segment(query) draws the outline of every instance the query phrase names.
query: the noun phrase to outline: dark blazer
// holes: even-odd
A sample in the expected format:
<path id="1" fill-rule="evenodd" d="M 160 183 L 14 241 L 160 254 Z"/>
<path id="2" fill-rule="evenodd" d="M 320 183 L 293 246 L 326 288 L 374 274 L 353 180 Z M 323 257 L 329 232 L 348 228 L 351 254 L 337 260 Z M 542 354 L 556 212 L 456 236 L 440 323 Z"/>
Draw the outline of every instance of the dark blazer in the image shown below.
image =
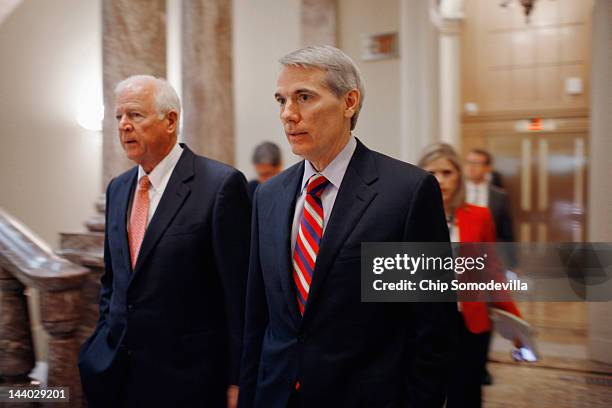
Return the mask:
<path id="1" fill-rule="evenodd" d="M 489 186 L 489 198 L 488 207 L 492 215 L 495 224 L 496 240 L 502 243 L 506 242 L 511 243 L 515 241 L 514 229 L 508 196 L 505 191 L 494 186 Z M 500 260 L 501 258 L 507 267 L 512 268 L 518 264 L 518 256 L 516 248 L 511 245 L 499 245 Z"/>
<path id="2" fill-rule="evenodd" d="M 338 407 L 441 406 L 444 399 L 445 382 L 451 347 L 451 325 L 449 321 L 456 312 L 456 304 L 394 303 L 360 303 L 360 243 L 368 241 L 448 241 L 449 237 L 444 215 L 439 187 L 434 177 L 415 167 L 372 151 L 359 142 L 346 172 L 320 245 L 308 300 L 303 317 L 299 314 L 291 272 L 290 234 L 294 210 L 304 170 L 302 161 L 259 187 L 255 193 L 244 343 L 239 407 L 285 408 L 295 384 L 299 381 L 301 404 L 305 407 Z"/>
<path id="3" fill-rule="evenodd" d="M 155 213 L 147 229 L 134 271 L 131 266 L 126 228 L 128 209 L 136 184 L 137 166 L 110 182 L 106 193 L 105 272 L 101 280 L 100 317 L 95 332 L 80 349 L 79 364 L 82 382 L 90 407 L 130 406 L 137 407 L 225 407 L 227 386 L 238 382 L 239 365 L 244 319 L 244 300 L 246 284 L 250 227 L 250 204 L 246 190 L 246 180 L 239 171 L 218 162 L 198 156 L 184 146 L 184 150 L 172 174 Z"/>
<path id="4" fill-rule="evenodd" d="M 491 173 L 491 179 L 490 184 L 500 189 L 504 189 L 501 173 L 495 170 L 494 169 Z"/>
<path id="5" fill-rule="evenodd" d="M 249 197 L 251 200 L 252 201 L 256 190 L 260 183 L 259 182 L 259 181 L 254 179 L 254 180 L 249 181 L 248 184 L 247 189 Z"/>
<path id="6" fill-rule="evenodd" d="M 489 186 L 489 198 L 488 207 L 492 214 L 495 223 L 497 242 L 515 242 L 513 224 L 509 202 L 506 192 L 501 189 L 494 186 Z"/>

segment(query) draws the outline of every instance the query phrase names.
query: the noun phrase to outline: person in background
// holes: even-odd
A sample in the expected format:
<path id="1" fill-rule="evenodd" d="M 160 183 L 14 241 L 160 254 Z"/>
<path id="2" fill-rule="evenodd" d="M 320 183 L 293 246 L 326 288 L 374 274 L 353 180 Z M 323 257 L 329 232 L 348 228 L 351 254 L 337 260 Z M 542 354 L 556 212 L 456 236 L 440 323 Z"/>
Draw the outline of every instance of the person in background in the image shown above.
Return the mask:
<path id="1" fill-rule="evenodd" d="M 426 147 L 419 162 L 419 166 L 435 176 L 440 185 L 444 208 L 452 242 L 496 242 L 495 226 L 490 212 L 487 208 L 473 205 L 466 202 L 460 159 L 449 144 L 437 143 Z M 461 302 L 458 309 L 457 330 L 459 348 L 455 365 L 452 371 L 447 399 L 447 408 L 480 407 L 482 398 L 481 381 L 486 364 L 492 325 L 488 315 L 487 303 L 481 302 Z M 521 315 L 513 302 L 495 302 L 491 305 L 519 316 Z"/>
<path id="2" fill-rule="evenodd" d="M 464 167 L 466 182 L 466 202 L 478 206 L 489 208 L 495 223 L 497 242 L 513 242 L 515 241 L 513 224 L 508 197 L 505 191 L 493 185 L 487 180 L 488 176 L 492 174 L 492 156 L 486 150 L 478 149 L 473 149 L 467 155 Z"/>
<path id="3" fill-rule="evenodd" d="M 472 149 L 467 155 L 464 167 L 466 179 L 466 201 L 471 204 L 489 208 L 494 220 L 497 241 L 510 243 L 515 241 L 514 230 L 510 207 L 509 199 L 505 191 L 501 189 L 501 176 L 492 169 L 493 160 L 492 156 L 488 151 L 481 149 Z M 504 246 L 501 253 L 501 257 L 509 268 L 514 268 L 518 262 L 516 252 L 512 246 Z M 493 384 L 493 378 L 485 366 L 482 378 L 482 385 L 489 385 Z"/>
<path id="4" fill-rule="evenodd" d="M 274 143 L 266 141 L 256 146 L 253 154 L 252 161 L 257 175 L 257 179 L 251 180 L 248 184 L 248 193 L 251 200 L 253 199 L 254 193 L 258 186 L 279 173 L 282 169 L 282 155 L 279 147 Z"/>

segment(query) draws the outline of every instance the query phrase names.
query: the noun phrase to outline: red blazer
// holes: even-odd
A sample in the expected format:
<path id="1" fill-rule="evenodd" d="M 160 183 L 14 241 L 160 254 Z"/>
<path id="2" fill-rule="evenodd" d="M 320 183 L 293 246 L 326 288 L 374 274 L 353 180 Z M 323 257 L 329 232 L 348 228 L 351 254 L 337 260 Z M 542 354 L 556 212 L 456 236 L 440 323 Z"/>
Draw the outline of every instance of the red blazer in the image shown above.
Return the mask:
<path id="1" fill-rule="evenodd" d="M 494 222 L 491 214 L 488 208 L 472 205 L 467 203 L 455 210 L 455 217 L 459 232 L 459 238 L 460 242 L 496 242 L 496 234 Z M 483 302 L 461 302 L 462 313 L 467 329 L 471 332 L 475 334 L 486 332 L 491 330 L 491 322 L 489 318 L 487 304 Z M 507 311 L 520 317 L 520 313 L 513 301 L 506 301 L 504 302 L 493 302 L 491 305 Z"/>

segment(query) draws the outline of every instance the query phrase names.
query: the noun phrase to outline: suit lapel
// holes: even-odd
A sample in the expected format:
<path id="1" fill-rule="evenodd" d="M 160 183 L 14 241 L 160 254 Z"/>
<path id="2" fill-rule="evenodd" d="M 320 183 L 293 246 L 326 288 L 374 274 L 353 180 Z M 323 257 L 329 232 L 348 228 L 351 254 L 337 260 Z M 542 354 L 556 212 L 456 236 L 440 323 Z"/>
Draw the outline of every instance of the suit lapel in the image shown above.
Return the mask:
<path id="1" fill-rule="evenodd" d="M 360 220 L 364 212 L 378 193 L 370 186 L 378 177 L 372 153 L 358 140 L 357 147 L 345 174 L 333 207 L 332 213 L 321 241 L 303 320 L 303 323 L 308 316 L 309 307 L 316 299 L 325 279 L 328 274 L 339 251 L 352 231 Z"/>
<path id="2" fill-rule="evenodd" d="M 297 306 L 296 295 L 292 276 L 291 249 L 291 232 L 295 207 L 299 191 L 304 169 L 303 161 L 302 164 L 294 168 L 293 173 L 287 176 L 283 184 L 283 190 L 275 203 L 273 209 L 268 216 L 269 219 L 276 219 L 273 222 L 276 227 L 274 234 L 277 240 L 275 243 L 278 255 L 278 269 L 283 290 L 289 310 L 295 322 L 300 319 L 300 314 Z"/>
<path id="3" fill-rule="evenodd" d="M 190 193 L 190 188 L 187 182 L 194 176 L 193 167 L 194 155 L 187 147 L 183 145 L 183 152 L 169 180 L 153 217 L 145 233 L 131 281 L 133 281 L 144 263 L 181 206 Z"/>
<path id="4" fill-rule="evenodd" d="M 124 182 L 120 190 L 116 200 L 120 204 L 117 217 L 118 219 L 118 230 L 117 232 L 120 236 L 120 240 L 122 249 L 123 261 L 126 271 L 132 271 L 129 243 L 128 239 L 127 224 L 128 211 L 130 204 L 131 198 L 135 189 L 137 175 L 138 173 L 138 167 L 136 167 L 132 170 L 132 174 Z"/>

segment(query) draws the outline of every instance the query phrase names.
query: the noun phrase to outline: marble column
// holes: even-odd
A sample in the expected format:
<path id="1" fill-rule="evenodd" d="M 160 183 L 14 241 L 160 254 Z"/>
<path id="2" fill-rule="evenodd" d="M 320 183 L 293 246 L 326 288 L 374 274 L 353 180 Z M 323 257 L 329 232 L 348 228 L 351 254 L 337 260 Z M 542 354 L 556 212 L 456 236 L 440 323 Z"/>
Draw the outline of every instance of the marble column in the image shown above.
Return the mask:
<path id="1" fill-rule="evenodd" d="M 589 207 L 588 212 L 589 242 L 612 242 L 612 234 L 612 169 L 608 155 L 612 150 L 612 84 L 612 18 L 612 0 L 598 0 L 594 5 L 592 28 L 591 101 L 591 118 L 589 186 Z M 612 364 L 612 302 L 600 303 L 588 303 L 588 345 L 590 358 L 596 361 Z M 609 288 L 608 293 L 612 292 L 612 282 L 603 283 Z"/>
<path id="2" fill-rule="evenodd" d="M 460 67 L 461 69 L 460 40 L 461 24 L 463 17 L 461 0 L 442 0 L 439 7 L 439 81 L 439 101 L 440 105 L 439 125 L 441 141 L 451 144 L 460 152 L 460 147 L 461 127 L 460 129 L 461 98 Z"/>
<path id="3" fill-rule="evenodd" d="M 437 88 L 438 84 L 437 65 L 437 30 L 430 20 L 430 5 L 428 1 L 400 0 L 400 29 L 399 33 L 400 61 L 400 148 L 400 158 L 405 161 L 413 163 L 417 161 L 423 147 L 432 142 L 438 140 L 438 113 Z"/>
<path id="4" fill-rule="evenodd" d="M 234 164 L 235 139 L 234 134 L 233 80 L 232 73 L 232 0 L 191 0 L 182 2 L 182 81 L 183 109 L 182 140 L 195 152 L 228 164 Z"/>
<path id="5" fill-rule="evenodd" d="M 302 0 L 301 7 L 301 26 L 302 46 L 321 45 L 329 45 L 336 46 L 337 42 L 337 0 Z"/>
<path id="6" fill-rule="evenodd" d="M 133 165 L 125 156 L 117 136 L 117 128 L 114 116 L 114 88 L 119 81 L 133 74 L 148 74 L 160 77 L 166 77 L 166 0 L 103 0 L 102 4 L 103 30 L 102 40 L 103 58 L 103 87 L 105 114 L 103 124 L 103 190 L 110 180 Z"/>

